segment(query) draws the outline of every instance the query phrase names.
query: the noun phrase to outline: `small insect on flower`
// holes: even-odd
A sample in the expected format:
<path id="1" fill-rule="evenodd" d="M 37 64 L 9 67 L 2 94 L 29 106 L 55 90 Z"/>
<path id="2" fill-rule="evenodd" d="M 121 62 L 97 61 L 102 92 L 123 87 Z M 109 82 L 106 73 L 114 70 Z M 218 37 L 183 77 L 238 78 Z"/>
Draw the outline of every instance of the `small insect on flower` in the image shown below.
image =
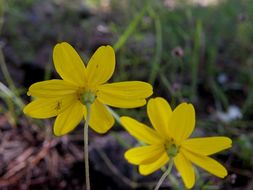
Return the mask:
<path id="1" fill-rule="evenodd" d="M 35 100 L 28 104 L 24 109 L 24 113 L 34 118 L 49 118 L 57 116 L 54 125 L 54 134 L 60 136 L 68 133 L 74 129 L 86 115 L 86 105 L 89 104 L 91 111 L 90 125 L 92 129 L 99 133 L 106 133 L 113 125 L 115 120 L 105 105 L 121 108 L 133 108 L 142 106 L 146 104 L 145 98 L 149 97 L 153 93 L 151 84 L 139 81 L 119 82 L 108 84 L 107 82 L 111 77 L 115 69 L 115 54 L 113 48 L 110 46 L 102 46 L 98 48 L 91 58 L 86 67 L 78 54 L 71 45 L 65 42 L 55 45 L 53 52 L 54 67 L 63 80 L 56 79 L 39 82 L 31 85 L 27 94 L 35 97 Z"/>
<path id="2" fill-rule="evenodd" d="M 188 139 L 192 133 L 195 127 L 195 111 L 192 104 L 182 103 L 172 111 L 170 106 L 165 99 L 159 97 L 148 100 L 147 111 L 150 121 L 154 128 L 151 128 L 129 117 L 121 117 L 121 121 L 123 125 L 132 136 L 145 143 L 147 145 L 140 147 L 132 148 L 125 153 L 125 158 L 131 163 L 139 166 L 139 172 L 143 175 L 148 175 L 159 169 L 166 164 L 172 159 L 178 171 L 181 175 L 184 183 L 187 188 L 192 188 L 195 183 L 195 175 L 192 163 L 219 177 L 223 178 L 227 175 L 227 171 L 220 163 L 208 156 L 233 146 L 230 138 L 224 137 L 216 137 L 194 138 Z"/>

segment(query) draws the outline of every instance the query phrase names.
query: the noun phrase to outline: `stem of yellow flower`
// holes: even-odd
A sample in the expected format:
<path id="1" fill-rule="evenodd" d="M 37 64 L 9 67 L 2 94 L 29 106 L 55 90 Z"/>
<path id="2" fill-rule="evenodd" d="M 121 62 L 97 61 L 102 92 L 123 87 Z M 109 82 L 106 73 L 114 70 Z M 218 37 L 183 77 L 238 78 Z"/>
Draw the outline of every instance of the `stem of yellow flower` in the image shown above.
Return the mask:
<path id="1" fill-rule="evenodd" d="M 89 158 L 88 141 L 88 128 L 91 114 L 90 107 L 91 106 L 90 103 L 87 103 L 86 106 L 86 110 L 87 114 L 85 123 L 84 128 L 84 151 L 85 167 L 85 174 L 86 186 L 86 190 L 90 190 L 90 184 L 89 167 Z"/>
<path id="2" fill-rule="evenodd" d="M 171 158 L 169 162 L 169 164 L 168 168 L 161 177 L 158 182 L 155 188 L 154 189 L 154 190 L 158 190 L 167 176 L 169 175 L 172 169 L 173 163 L 173 158 Z"/>

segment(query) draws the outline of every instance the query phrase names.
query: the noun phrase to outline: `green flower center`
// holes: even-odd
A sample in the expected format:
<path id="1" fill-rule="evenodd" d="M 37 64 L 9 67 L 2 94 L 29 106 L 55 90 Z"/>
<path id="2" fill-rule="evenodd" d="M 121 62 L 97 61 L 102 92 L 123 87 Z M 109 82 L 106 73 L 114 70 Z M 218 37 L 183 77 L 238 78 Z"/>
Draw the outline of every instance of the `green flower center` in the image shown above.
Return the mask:
<path id="1" fill-rule="evenodd" d="M 91 104 L 95 101 L 96 97 L 96 94 L 93 92 L 89 91 L 85 91 L 81 96 L 81 100 L 83 104 L 84 102 L 84 105 Z"/>
<path id="2" fill-rule="evenodd" d="M 172 139 L 168 140 L 165 144 L 165 148 L 167 153 L 169 157 L 175 157 L 179 151 L 179 147 L 175 144 L 174 139 Z"/>

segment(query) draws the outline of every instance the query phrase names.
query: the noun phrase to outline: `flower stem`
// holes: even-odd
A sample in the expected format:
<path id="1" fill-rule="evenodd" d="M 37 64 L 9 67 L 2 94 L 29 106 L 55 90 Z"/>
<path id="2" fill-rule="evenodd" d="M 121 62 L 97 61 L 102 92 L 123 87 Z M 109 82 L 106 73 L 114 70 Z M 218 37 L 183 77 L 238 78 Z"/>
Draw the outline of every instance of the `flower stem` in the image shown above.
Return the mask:
<path id="1" fill-rule="evenodd" d="M 171 158 L 169 162 L 169 164 L 168 168 L 161 177 L 158 182 L 154 190 L 158 190 L 167 176 L 171 173 L 172 168 L 173 164 L 173 158 Z"/>
<path id="2" fill-rule="evenodd" d="M 84 128 L 84 151 L 85 167 L 85 176 L 86 186 L 86 190 L 90 190 L 90 184 L 89 167 L 89 158 L 88 141 L 88 128 L 91 114 L 90 109 L 90 103 L 87 103 L 86 106 L 86 110 L 87 114 L 85 123 Z"/>

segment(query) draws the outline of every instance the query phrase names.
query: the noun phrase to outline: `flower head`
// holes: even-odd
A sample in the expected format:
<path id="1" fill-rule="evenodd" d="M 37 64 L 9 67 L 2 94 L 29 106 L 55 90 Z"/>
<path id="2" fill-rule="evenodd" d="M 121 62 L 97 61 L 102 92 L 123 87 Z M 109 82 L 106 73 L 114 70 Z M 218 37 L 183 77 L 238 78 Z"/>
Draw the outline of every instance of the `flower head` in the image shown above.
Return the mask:
<path id="1" fill-rule="evenodd" d="M 125 153 L 125 158 L 131 163 L 139 166 L 139 172 L 143 175 L 148 175 L 159 169 L 167 163 L 172 158 L 178 171 L 181 175 L 184 183 L 187 188 L 192 188 L 195 183 L 195 175 L 192 163 L 215 175 L 222 178 L 228 174 L 226 170 L 220 163 L 208 156 L 230 147 L 231 147 L 232 141 L 226 137 L 216 137 L 194 138 L 188 139 L 194 130 L 195 124 L 195 113 L 194 108 L 191 104 L 183 103 L 178 106 L 172 111 L 170 106 L 164 98 L 159 98 L 150 99 L 147 106 L 147 112 L 150 120 L 154 128 L 151 128 L 129 117 L 121 117 L 121 122 L 131 135 L 147 144 L 145 146 L 133 148 L 129 150 Z"/>
<path id="2" fill-rule="evenodd" d="M 107 82 L 111 77 L 115 69 L 115 54 L 113 48 L 110 46 L 102 46 L 97 49 L 86 66 L 82 61 L 80 57 L 73 47 L 65 42 L 55 45 L 53 52 L 54 67 L 63 80 L 56 79 L 38 82 L 30 86 L 28 94 L 36 98 L 24 108 L 24 113 L 35 118 L 48 118 L 57 116 L 54 125 L 54 134 L 58 136 L 63 135 L 71 131 L 79 124 L 82 119 L 86 117 L 86 104 L 90 105 L 91 112 L 90 127 L 99 133 L 104 133 L 110 129 L 114 123 L 114 119 L 105 105 L 121 108 L 132 108 L 142 106 L 146 104 L 145 98 L 149 97 L 152 93 L 152 86 L 147 83 L 139 81 L 123 82 L 119 82 L 108 84 Z"/>

